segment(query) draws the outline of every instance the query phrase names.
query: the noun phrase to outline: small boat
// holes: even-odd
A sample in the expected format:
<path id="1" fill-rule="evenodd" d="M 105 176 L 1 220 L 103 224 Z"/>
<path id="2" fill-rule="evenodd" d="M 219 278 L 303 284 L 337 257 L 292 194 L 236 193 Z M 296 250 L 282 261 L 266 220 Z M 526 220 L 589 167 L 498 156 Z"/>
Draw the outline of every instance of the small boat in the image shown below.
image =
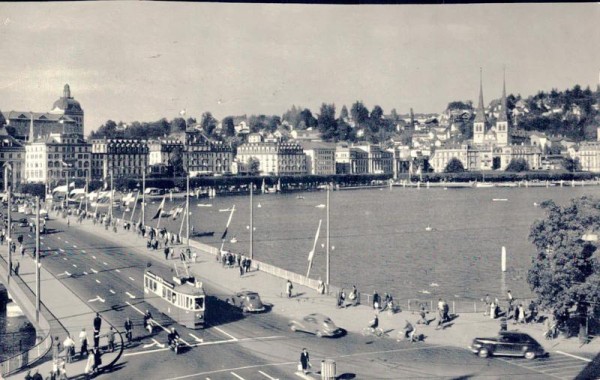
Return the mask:
<path id="1" fill-rule="evenodd" d="M 538 207 L 540 205 L 536 202 L 534 202 L 533 205 L 534 207 Z"/>
<path id="2" fill-rule="evenodd" d="M 327 206 L 324 204 L 320 204 L 318 205 L 314 206 L 317 208 L 324 208 Z"/>
<path id="3" fill-rule="evenodd" d="M 238 238 L 234 237 L 230 240 L 230 243 L 237 243 L 237 239 Z"/>
<path id="4" fill-rule="evenodd" d="M 427 290 L 420 290 L 419 292 L 423 294 L 431 294 L 431 292 Z"/>
<path id="5" fill-rule="evenodd" d="M 263 206 L 259 203 L 258 202 L 257 208 L 261 208 Z"/>
<path id="6" fill-rule="evenodd" d="M 198 204 L 197 207 L 212 207 L 212 204 Z"/>
<path id="7" fill-rule="evenodd" d="M 214 235 L 214 231 L 206 231 L 204 232 L 195 232 L 190 234 L 190 236 L 195 237 L 199 237 L 212 236 Z"/>
<path id="8" fill-rule="evenodd" d="M 439 287 L 439 284 L 437 283 L 432 283 L 431 282 L 430 287 Z"/>
<path id="9" fill-rule="evenodd" d="M 501 201 L 505 202 L 508 200 L 505 198 L 494 198 L 491 200 L 495 202 L 499 202 Z"/>
<path id="10" fill-rule="evenodd" d="M 433 229 L 429 224 L 425 229 L 425 231 L 429 232 L 433 230 Z"/>

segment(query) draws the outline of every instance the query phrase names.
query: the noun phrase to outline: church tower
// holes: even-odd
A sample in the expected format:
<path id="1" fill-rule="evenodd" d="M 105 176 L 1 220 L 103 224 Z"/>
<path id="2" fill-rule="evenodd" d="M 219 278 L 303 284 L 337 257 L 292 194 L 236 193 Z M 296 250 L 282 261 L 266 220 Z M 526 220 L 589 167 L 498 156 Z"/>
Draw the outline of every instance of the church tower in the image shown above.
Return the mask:
<path id="1" fill-rule="evenodd" d="M 480 85 L 479 102 L 473 127 L 473 142 L 476 144 L 483 144 L 486 131 L 486 125 L 487 123 L 485 113 L 484 103 L 483 99 L 482 80 L 482 73 L 480 68 Z"/>
<path id="2" fill-rule="evenodd" d="M 496 122 L 496 130 L 497 146 L 506 146 L 510 144 L 510 138 L 508 120 L 508 114 L 506 94 L 505 77 L 505 72 L 503 78 L 503 89 L 501 102 L 500 107 L 499 115 Z"/>

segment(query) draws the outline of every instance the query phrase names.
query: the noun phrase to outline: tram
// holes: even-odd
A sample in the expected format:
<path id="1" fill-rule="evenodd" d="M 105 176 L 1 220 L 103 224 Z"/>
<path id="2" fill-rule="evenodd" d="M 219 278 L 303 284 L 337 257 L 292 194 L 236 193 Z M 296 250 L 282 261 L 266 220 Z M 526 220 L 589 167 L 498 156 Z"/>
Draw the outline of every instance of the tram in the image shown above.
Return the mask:
<path id="1" fill-rule="evenodd" d="M 201 282 L 196 281 L 194 277 L 184 277 L 175 275 L 173 272 L 162 270 L 156 267 L 148 267 L 144 273 L 144 300 L 178 323 L 188 328 L 195 329 L 203 328 L 205 324 L 206 302 L 206 297 Z"/>

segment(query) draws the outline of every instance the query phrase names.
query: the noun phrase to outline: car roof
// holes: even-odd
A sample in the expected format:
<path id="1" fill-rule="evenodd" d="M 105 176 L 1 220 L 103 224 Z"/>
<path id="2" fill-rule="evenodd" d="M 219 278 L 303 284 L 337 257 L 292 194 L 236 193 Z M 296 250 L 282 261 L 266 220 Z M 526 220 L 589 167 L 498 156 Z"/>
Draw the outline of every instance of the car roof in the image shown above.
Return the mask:
<path id="1" fill-rule="evenodd" d="M 238 296 L 255 295 L 259 296 L 258 295 L 258 293 L 254 291 L 250 291 L 246 290 L 245 291 L 241 291 L 237 293 Z"/>
<path id="2" fill-rule="evenodd" d="M 502 331 L 498 334 L 501 336 L 510 337 L 518 337 L 516 336 L 522 337 L 526 337 L 532 339 L 531 336 L 525 333 L 519 332 L 512 332 L 506 331 Z"/>

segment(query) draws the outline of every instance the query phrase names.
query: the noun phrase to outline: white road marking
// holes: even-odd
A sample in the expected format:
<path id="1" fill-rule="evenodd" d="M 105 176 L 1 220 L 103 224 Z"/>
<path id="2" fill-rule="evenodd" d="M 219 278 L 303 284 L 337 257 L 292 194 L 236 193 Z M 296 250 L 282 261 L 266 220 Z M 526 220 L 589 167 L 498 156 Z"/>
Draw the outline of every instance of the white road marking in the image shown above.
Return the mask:
<path id="1" fill-rule="evenodd" d="M 81 252 L 85 254 L 87 252 L 85 250 L 81 250 Z"/>
<path id="2" fill-rule="evenodd" d="M 295 376 L 296 375 L 303 379 L 308 380 L 314 380 L 314 378 L 303 373 L 298 371 L 299 372 L 295 372 Z"/>
<path id="3" fill-rule="evenodd" d="M 65 240 L 65 243 L 68 244 L 69 242 Z"/>
<path id="4" fill-rule="evenodd" d="M 66 257 L 62 257 L 64 258 L 62 259 L 66 261 L 68 259 Z"/>
<path id="5" fill-rule="evenodd" d="M 153 343 L 151 344 L 147 344 L 142 347 L 147 348 L 151 347 L 156 346 L 163 348 L 165 347 L 165 344 L 163 344 L 159 343 L 156 339 L 152 338 Z"/>
<path id="6" fill-rule="evenodd" d="M 245 380 L 244 378 L 238 375 L 234 372 L 230 372 L 231 374 L 241 380 Z"/>
<path id="7" fill-rule="evenodd" d="M 32 235 L 30 234 L 27 235 L 29 236 L 27 237 L 32 238 Z"/>
<path id="8" fill-rule="evenodd" d="M 545 375 L 550 376 L 554 378 L 561 379 L 561 378 L 551 373 L 539 370 L 535 368 L 530 367 L 526 365 L 519 364 L 519 362 L 514 360 L 507 360 L 502 358 L 498 358 L 498 360 L 508 363 L 512 365 L 532 371 Z"/>
<path id="9" fill-rule="evenodd" d="M 137 298 L 135 296 L 128 292 L 125 293 L 132 299 L 133 299 Z"/>
<path id="10" fill-rule="evenodd" d="M 93 268 L 91 268 L 91 271 L 96 274 L 99 272 Z"/>
<path id="11" fill-rule="evenodd" d="M 230 334 L 221 329 L 221 328 L 214 326 L 213 328 L 225 335 L 231 338 L 232 341 L 236 341 L 239 340 Z"/>
<path id="12" fill-rule="evenodd" d="M 106 267 L 108 265 L 107 262 L 103 262 L 103 263 Z"/>
<path id="13" fill-rule="evenodd" d="M 92 302 L 99 301 L 103 303 L 105 302 L 105 299 L 104 299 L 99 296 L 96 297 L 96 298 L 88 300 L 88 302 Z"/>
<path id="14" fill-rule="evenodd" d="M 191 333 L 189 333 L 189 337 L 190 335 L 196 342 L 201 343 L 203 342 L 203 339 L 198 337 Z"/>
<path id="15" fill-rule="evenodd" d="M 72 264 L 73 267 L 77 268 L 77 265 L 76 264 Z"/>
<path id="16" fill-rule="evenodd" d="M 75 248 L 77 248 L 77 246 L 75 245 L 72 246 Z"/>
<path id="17" fill-rule="evenodd" d="M 114 290 L 110 289 L 109 290 L 112 294 L 116 294 L 116 292 Z"/>
<path id="18" fill-rule="evenodd" d="M 554 351 L 557 353 L 567 356 L 577 359 L 587 362 L 592 362 L 592 360 L 586 358 L 571 354 L 560 351 Z"/>
<path id="19" fill-rule="evenodd" d="M 117 271 L 115 272 L 120 273 L 120 270 L 118 269 L 115 270 Z"/>
<path id="20" fill-rule="evenodd" d="M 258 370 L 260 371 L 257 371 L 269 379 L 274 380 L 280 380 L 273 377 L 270 376 L 262 371 Z"/>
<path id="21" fill-rule="evenodd" d="M 96 259 L 96 256 L 92 255 L 92 258 L 95 259 Z"/>
<path id="22" fill-rule="evenodd" d="M 132 281 L 135 281 L 135 279 L 131 277 L 128 278 Z"/>
<path id="23" fill-rule="evenodd" d="M 59 251 L 63 253 L 65 252 L 65 250 L 61 248 L 59 248 Z"/>
<path id="24" fill-rule="evenodd" d="M 58 236 L 57 239 L 60 240 L 61 240 L 61 237 Z"/>
<path id="25" fill-rule="evenodd" d="M 60 276 L 64 275 L 70 277 L 71 275 L 72 274 L 67 271 L 66 271 L 63 273 L 59 274 L 59 276 Z"/>
<path id="26" fill-rule="evenodd" d="M 97 279 L 95 281 L 99 284 L 101 284 L 101 281 Z"/>
<path id="27" fill-rule="evenodd" d="M 83 272 L 84 275 L 88 275 L 88 272 L 84 271 Z"/>

